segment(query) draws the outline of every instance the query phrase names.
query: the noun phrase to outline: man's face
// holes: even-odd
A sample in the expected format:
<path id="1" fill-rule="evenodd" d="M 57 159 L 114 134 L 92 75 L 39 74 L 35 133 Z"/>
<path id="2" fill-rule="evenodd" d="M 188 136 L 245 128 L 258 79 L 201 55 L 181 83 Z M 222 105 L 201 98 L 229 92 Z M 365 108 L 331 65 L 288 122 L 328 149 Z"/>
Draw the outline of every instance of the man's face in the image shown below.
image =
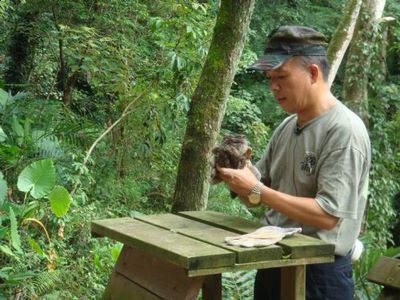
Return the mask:
<path id="1" fill-rule="evenodd" d="M 298 113 L 306 109 L 309 90 L 311 85 L 310 74 L 305 68 L 300 65 L 296 58 L 291 58 L 282 65 L 275 69 L 265 72 L 266 78 L 267 76 L 269 86 L 276 99 L 284 111 L 291 113 Z"/>

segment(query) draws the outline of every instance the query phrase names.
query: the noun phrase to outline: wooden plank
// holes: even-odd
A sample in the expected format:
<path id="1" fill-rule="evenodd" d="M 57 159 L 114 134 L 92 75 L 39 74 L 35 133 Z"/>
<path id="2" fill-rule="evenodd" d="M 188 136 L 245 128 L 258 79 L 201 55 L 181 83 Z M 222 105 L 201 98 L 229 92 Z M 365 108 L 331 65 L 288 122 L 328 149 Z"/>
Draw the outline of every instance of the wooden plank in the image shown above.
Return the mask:
<path id="1" fill-rule="evenodd" d="M 305 265 L 297 265 L 299 266 L 285 267 L 281 268 L 281 299 L 294 300 L 305 300 Z"/>
<path id="2" fill-rule="evenodd" d="M 233 266 L 227 267 L 215 268 L 203 269 L 188 271 L 188 276 L 199 276 L 229 272 L 267 268 L 284 267 L 300 265 L 312 264 L 329 263 L 334 262 L 334 256 L 330 255 L 330 256 L 315 257 L 294 259 L 286 259 L 267 261 L 262 261 L 253 263 L 237 264 Z"/>
<path id="3" fill-rule="evenodd" d="M 133 300 L 131 299 L 140 300 L 161 300 L 163 299 L 155 295 L 150 291 L 145 289 L 133 282 L 132 282 L 120 274 L 114 272 L 111 277 L 108 285 L 102 299 L 107 300 Z"/>
<path id="4" fill-rule="evenodd" d="M 308 236 L 301 234 L 296 234 L 286 238 L 277 243 L 283 247 L 284 255 L 288 255 L 292 258 L 296 258 L 311 257 L 329 255 L 334 255 L 335 246 L 333 244 L 329 244 L 319 239 Z"/>
<path id="5" fill-rule="evenodd" d="M 236 254 L 236 263 L 244 263 L 280 259 L 282 256 L 282 248 L 275 245 L 265 247 L 247 248 L 236 246 L 230 246 L 224 242 L 225 237 L 239 235 L 239 234 L 206 224 L 199 222 L 174 214 L 160 214 L 162 215 L 143 216 L 137 217 L 137 219 L 153 224 L 201 241 L 232 251 Z"/>
<path id="6" fill-rule="evenodd" d="M 144 288 L 163 299 L 185 300 L 186 299 L 196 299 L 203 284 L 205 277 L 195 277 L 189 278 L 186 273 L 186 270 L 175 265 L 128 246 L 124 246 L 116 264 L 115 271 Z"/>
<path id="7" fill-rule="evenodd" d="M 376 263 L 372 268 L 368 274 L 367 279 L 371 281 L 391 288 L 400 289 L 400 259 L 393 258 L 381 256 Z"/>
<path id="8" fill-rule="evenodd" d="M 223 213 L 219 212 L 211 211 L 183 211 L 176 214 L 198 221 L 221 228 L 227 230 L 241 234 L 251 232 L 259 228 L 260 224 L 257 222 L 253 222 L 239 217 L 227 215 Z"/>
<path id="9" fill-rule="evenodd" d="M 299 234 L 295 234 L 294 236 L 288 237 L 277 243 L 278 245 L 282 246 L 285 256 L 289 256 L 293 258 L 312 257 L 317 256 L 334 255 L 334 244 L 329 244 L 319 239 Z M 241 234 L 245 233 L 249 233 L 261 227 L 259 223 L 252 222 L 239 217 L 226 215 L 220 212 L 208 211 L 186 211 L 177 213 L 183 216 L 228 230 L 236 232 Z"/>
<path id="10" fill-rule="evenodd" d="M 160 258 L 184 268 L 191 270 L 229 266 L 235 264 L 235 253 L 222 248 L 216 247 L 187 237 L 174 232 L 156 227 L 131 218 L 118 218 L 114 219 L 100 220 L 92 222 L 92 233 L 102 236 L 106 236 L 122 243 Z"/>

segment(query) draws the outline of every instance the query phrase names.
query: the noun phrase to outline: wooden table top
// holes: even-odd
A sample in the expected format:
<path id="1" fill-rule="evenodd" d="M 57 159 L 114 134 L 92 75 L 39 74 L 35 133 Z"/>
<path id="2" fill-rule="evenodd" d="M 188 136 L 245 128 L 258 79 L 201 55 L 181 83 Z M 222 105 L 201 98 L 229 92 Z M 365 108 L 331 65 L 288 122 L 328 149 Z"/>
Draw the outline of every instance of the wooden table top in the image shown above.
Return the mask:
<path id="1" fill-rule="evenodd" d="M 92 235 L 97 236 L 102 236 L 111 238 L 133 248 L 143 251 L 186 269 L 189 277 L 214 274 L 225 272 L 263 268 L 291 266 L 318 263 L 332 262 L 334 257 L 334 245 L 326 243 L 318 239 L 299 234 L 285 238 L 275 245 L 265 247 L 247 248 L 227 245 L 224 241 L 224 237 L 239 235 L 251 232 L 262 226 L 258 223 L 249 221 L 245 219 L 212 211 L 189 211 L 176 214 L 169 213 L 156 215 L 99 220 L 92 222 Z"/>

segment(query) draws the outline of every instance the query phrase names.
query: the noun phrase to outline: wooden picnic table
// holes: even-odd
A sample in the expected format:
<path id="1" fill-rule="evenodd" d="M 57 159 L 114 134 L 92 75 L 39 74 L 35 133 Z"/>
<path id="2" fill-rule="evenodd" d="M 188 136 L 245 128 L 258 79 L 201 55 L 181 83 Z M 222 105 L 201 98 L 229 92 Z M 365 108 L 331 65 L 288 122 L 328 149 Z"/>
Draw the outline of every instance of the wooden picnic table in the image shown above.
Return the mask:
<path id="1" fill-rule="evenodd" d="M 248 248 L 227 245 L 224 241 L 225 237 L 249 233 L 262 226 L 258 223 L 213 211 L 188 211 L 175 214 L 169 213 L 131 218 L 120 218 L 100 220 L 92 222 L 92 235 L 111 238 L 124 244 L 105 291 L 103 299 L 169 299 L 173 300 L 186 299 L 197 299 L 200 290 L 202 290 L 202 300 L 222 299 L 221 273 L 228 272 L 279 267 L 282 271 L 282 284 L 281 291 L 282 299 L 294 299 L 299 300 L 305 298 L 305 265 L 310 264 L 332 262 L 334 258 L 334 246 L 315 238 L 299 234 L 285 238 L 277 244 L 266 247 Z"/>

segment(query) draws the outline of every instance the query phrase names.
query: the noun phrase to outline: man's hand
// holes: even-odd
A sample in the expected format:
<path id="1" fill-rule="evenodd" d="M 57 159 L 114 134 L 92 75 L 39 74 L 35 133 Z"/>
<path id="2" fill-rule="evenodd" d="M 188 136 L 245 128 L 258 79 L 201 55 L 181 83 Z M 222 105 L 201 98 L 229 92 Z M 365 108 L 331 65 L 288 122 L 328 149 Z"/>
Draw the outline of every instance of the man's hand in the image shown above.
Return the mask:
<path id="1" fill-rule="evenodd" d="M 251 190 L 256 184 L 259 181 L 250 169 L 246 166 L 242 169 L 236 169 L 224 168 L 217 166 L 218 175 L 229 187 L 229 189 L 237 194 L 242 198 L 246 199 L 249 194 Z"/>

